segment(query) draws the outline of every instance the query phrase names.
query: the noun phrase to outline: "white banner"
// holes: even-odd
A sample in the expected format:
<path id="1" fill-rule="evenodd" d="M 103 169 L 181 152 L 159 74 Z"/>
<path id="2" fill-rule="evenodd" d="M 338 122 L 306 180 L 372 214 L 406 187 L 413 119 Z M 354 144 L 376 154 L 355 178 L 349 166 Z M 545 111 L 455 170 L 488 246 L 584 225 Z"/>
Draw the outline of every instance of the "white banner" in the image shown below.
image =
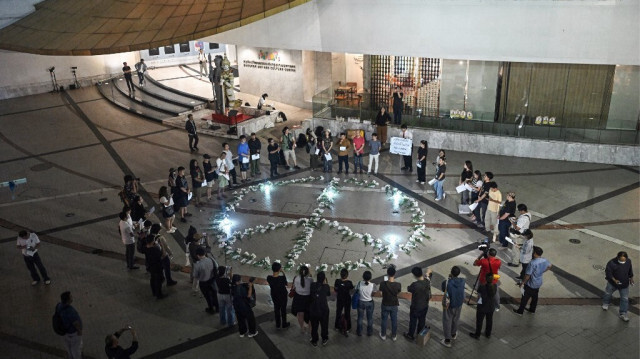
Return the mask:
<path id="1" fill-rule="evenodd" d="M 390 142 L 390 153 L 395 154 L 405 155 L 407 156 L 411 155 L 412 148 L 413 144 L 412 139 L 407 139 L 399 137 L 391 137 Z"/>

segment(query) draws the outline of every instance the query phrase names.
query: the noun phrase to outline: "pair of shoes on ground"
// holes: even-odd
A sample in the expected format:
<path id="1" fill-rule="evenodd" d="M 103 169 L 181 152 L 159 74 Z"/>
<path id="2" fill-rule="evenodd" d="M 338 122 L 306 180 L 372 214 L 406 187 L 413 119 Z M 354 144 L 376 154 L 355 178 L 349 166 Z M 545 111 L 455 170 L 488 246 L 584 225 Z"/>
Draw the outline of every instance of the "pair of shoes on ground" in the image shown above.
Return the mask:
<path id="1" fill-rule="evenodd" d="M 379 333 L 379 337 L 383 340 L 386 340 L 387 337 L 381 333 Z M 397 335 L 393 335 L 392 337 L 391 335 L 391 340 L 394 341 L 398 340 L 397 339 Z"/>
<path id="2" fill-rule="evenodd" d="M 38 281 L 33 281 L 32 280 L 31 285 L 34 286 L 40 283 L 40 280 L 36 280 Z M 44 279 L 44 284 L 47 285 L 51 284 L 51 280 L 50 279 L 46 279 L 45 281 Z"/>
<path id="3" fill-rule="evenodd" d="M 254 332 L 256 333 L 243 333 L 239 334 L 239 337 L 243 338 L 244 336 L 245 338 L 245 334 L 248 338 L 250 338 L 254 337 L 258 335 L 258 331 Z"/>

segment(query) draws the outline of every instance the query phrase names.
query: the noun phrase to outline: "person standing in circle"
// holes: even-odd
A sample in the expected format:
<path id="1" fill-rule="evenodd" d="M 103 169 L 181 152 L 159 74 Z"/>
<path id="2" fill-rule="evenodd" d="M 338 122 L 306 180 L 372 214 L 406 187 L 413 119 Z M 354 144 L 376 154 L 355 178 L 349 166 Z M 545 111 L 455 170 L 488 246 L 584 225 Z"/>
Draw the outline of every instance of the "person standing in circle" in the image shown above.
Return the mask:
<path id="1" fill-rule="evenodd" d="M 416 181 L 421 184 L 425 184 L 426 180 L 426 158 L 428 151 L 428 145 L 426 140 L 421 140 L 420 145 L 418 149 L 417 162 L 417 169 L 418 177 Z"/>
<path id="2" fill-rule="evenodd" d="M 328 305 L 327 298 L 331 295 L 329 286 L 324 272 L 321 271 L 317 273 L 317 281 L 311 284 L 311 295 L 312 300 L 310 308 L 311 332 L 311 342 L 313 346 L 316 346 L 319 339 L 318 332 L 319 327 L 321 327 L 322 346 L 327 345 L 328 339 L 329 306 Z"/>

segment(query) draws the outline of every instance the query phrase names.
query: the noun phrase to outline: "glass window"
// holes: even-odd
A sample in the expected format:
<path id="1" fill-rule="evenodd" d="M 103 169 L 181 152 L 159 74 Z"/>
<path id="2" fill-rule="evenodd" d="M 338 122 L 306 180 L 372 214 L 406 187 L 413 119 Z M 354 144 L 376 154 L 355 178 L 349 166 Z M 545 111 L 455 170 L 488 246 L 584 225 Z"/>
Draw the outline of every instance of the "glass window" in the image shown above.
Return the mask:
<path id="1" fill-rule="evenodd" d="M 171 46 L 164 46 L 164 53 L 167 54 L 173 54 L 175 53 L 175 49 L 174 45 L 169 45 Z"/>
<path id="2" fill-rule="evenodd" d="M 149 52 L 149 56 L 159 56 L 160 52 L 159 53 L 159 48 L 153 48 L 148 50 Z"/>
<path id="3" fill-rule="evenodd" d="M 180 51 L 181 53 L 185 53 L 190 52 L 190 45 L 187 41 L 186 43 L 180 43 L 179 45 Z"/>
<path id="4" fill-rule="evenodd" d="M 219 49 L 219 44 L 217 43 L 209 43 L 209 49 L 211 50 L 215 49 Z"/>

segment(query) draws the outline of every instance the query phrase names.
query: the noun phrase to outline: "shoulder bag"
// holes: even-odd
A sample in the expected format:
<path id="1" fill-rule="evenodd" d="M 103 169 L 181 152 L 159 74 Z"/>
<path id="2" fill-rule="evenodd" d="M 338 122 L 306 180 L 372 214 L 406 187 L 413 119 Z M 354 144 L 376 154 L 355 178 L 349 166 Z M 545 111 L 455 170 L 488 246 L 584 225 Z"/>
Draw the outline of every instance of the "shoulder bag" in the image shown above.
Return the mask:
<path id="1" fill-rule="evenodd" d="M 360 298 L 360 294 L 359 290 L 361 282 L 362 281 L 359 281 L 357 287 L 356 285 L 355 291 L 352 297 L 352 309 L 357 309 L 359 306 Z"/>
<path id="2" fill-rule="evenodd" d="M 292 285 L 292 286 L 288 294 L 289 299 L 294 297 L 296 293 L 295 288 L 295 280 L 297 276 L 293 278 Z"/>

